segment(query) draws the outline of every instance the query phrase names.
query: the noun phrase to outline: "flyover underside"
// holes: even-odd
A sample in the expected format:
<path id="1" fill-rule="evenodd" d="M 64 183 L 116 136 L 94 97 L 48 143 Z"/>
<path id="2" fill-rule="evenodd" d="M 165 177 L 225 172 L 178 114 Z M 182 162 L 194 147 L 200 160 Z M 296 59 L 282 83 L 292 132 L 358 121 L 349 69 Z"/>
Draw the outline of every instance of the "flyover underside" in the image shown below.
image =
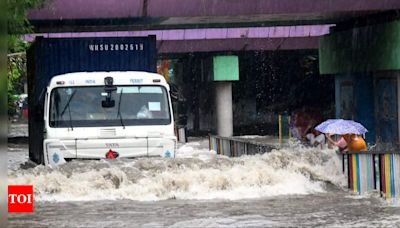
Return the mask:
<path id="1" fill-rule="evenodd" d="M 31 11 L 29 15 L 29 19 L 36 20 L 66 19 L 113 18 L 152 17 L 215 17 L 232 16 L 238 18 L 238 16 L 263 15 L 282 15 L 286 14 L 299 15 L 326 15 L 343 12 L 351 15 L 357 12 L 378 11 L 396 9 L 400 9 L 400 2 L 397 0 L 387 0 L 383 1 L 369 0 L 352 0 L 350 5 L 348 0 L 314 1 L 316 0 L 234 0 L 140 0 L 136 1 L 126 0 L 71 0 L 67 1 L 61 0 L 53 0 L 40 9 Z"/>
<path id="2" fill-rule="evenodd" d="M 119 18 L 100 18 L 94 19 L 90 18 L 84 19 L 30 19 L 31 24 L 35 27 L 35 32 L 41 33 L 48 32 L 87 32 L 110 31 L 135 31 L 161 29 L 178 29 L 201 28 L 226 28 L 249 27 L 282 26 L 307 25 L 332 24 L 339 22 L 350 20 L 355 17 L 359 17 L 368 14 L 373 14 L 377 11 L 367 11 L 363 12 L 344 13 L 340 12 L 333 13 L 295 14 L 252 15 L 223 16 L 213 17 L 208 16 L 194 17 L 141 17 Z"/>
<path id="3" fill-rule="evenodd" d="M 194 28 L 249 27 L 324 24 L 334 24 L 387 11 L 400 10 L 400 1 L 394 0 L 377 1 L 373 0 L 352 0 L 350 5 L 348 0 L 317 1 L 313 0 L 192 0 L 139 0 L 135 1 L 127 0 L 71 0 L 67 1 L 61 0 L 49 1 L 39 9 L 31 10 L 28 17 L 37 32 L 66 32 L 136 30 L 161 29 Z"/>

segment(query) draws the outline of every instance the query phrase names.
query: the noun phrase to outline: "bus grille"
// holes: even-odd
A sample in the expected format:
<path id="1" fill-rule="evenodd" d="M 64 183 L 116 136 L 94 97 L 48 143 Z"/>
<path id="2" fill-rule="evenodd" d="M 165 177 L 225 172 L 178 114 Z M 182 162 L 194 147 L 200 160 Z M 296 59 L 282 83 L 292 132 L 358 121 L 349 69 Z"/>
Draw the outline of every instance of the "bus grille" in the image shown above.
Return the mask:
<path id="1" fill-rule="evenodd" d="M 106 138 L 109 137 L 115 137 L 116 135 L 116 130 L 115 128 L 112 128 L 108 129 L 100 129 L 100 135 L 98 136 Z"/>

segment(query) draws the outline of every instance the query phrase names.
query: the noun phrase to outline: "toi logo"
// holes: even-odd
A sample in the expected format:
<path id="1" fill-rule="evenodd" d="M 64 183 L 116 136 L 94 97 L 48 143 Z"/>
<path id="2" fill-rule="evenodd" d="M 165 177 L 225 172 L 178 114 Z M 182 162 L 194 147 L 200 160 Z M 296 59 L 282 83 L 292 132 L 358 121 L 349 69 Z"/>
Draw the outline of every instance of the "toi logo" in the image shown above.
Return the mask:
<path id="1" fill-rule="evenodd" d="M 8 212 L 33 212 L 33 186 L 31 185 L 9 185 L 8 188 Z"/>

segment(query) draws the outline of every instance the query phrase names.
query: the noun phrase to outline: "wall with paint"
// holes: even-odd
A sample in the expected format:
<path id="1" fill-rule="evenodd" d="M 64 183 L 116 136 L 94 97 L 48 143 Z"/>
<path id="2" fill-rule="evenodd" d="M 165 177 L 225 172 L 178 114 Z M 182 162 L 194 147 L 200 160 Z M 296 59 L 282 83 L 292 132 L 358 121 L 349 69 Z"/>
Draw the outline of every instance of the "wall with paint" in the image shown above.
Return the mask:
<path id="1" fill-rule="evenodd" d="M 372 144 L 376 142 L 375 123 L 375 112 L 374 95 L 375 93 L 372 74 L 357 74 L 351 73 L 353 74 L 341 75 L 337 75 L 335 78 L 335 92 L 336 114 L 336 118 L 352 119 L 364 125 L 369 131 L 365 136 L 366 142 Z"/>
<path id="2" fill-rule="evenodd" d="M 336 118 L 353 119 L 363 124 L 369 131 L 366 135 L 366 142 L 372 144 L 378 142 L 385 145 L 397 146 L 399 143 L 399 117 L 398 104 L 399 100 L 397 79 L 400 75 L 400 19 L 388 22 L 351 28 L 343 31 L 334 31 L 320 39 L 319 54 L 319 67 L 321 74 L 331 74 L 335 75 L 335 92 Z"/>
<path id="3" fill-rule="evenodd" d="M 373 144 L 376 140 L 376 130 L 375 132 L 376 127 L 375 123 L 379 123 L 375 119 L 375 110 L 374 97 L 376 92 L 373 85 L 373 78 L 371 74 L 364 74 L 362 75 L 356 75 L 354 82 L 354 102 L 355 106 L 354 113 L 354 120 L 363 124 L 369 131 L 365 136 L 366 142 Z"/>
<path id="4" fill-rule="evenodd" d="M 377 74 L 374 81 L 375 93 L 375 104 L 376 108 L 375 114 L 377 125 L 376 124 L 377 141 L 385 145 L 395 145 L 399 142 L 398 129 L 398 115 L 397 82 L 397 78 L 388 73 Z"/>
<path id="5" fill-rule="evenodd" d="M 343 31 L 331 33 L 320 38 L 319 53 L 319 65 L 321 74 L 339 74 L 353 72 L 367 72 L 383 70 L 400 70 L 400 45 L 400 20 L 373 25 L 358 27 Z"/>

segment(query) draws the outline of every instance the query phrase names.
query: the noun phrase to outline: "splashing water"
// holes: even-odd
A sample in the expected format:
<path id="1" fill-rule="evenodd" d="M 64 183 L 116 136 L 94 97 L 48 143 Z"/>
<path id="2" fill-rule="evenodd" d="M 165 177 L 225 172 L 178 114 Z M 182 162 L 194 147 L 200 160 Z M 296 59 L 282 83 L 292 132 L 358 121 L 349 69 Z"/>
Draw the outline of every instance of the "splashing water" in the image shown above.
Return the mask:
<path id="1" fill-rule="evenodd" d="M 131 160 L 107 160 L 73 161 L 53 169 L 48 167 L 40 166 L 24 170 L 9 170 L 9 184 L 30 184 L 34 185 L 35 200 L 44 201 L 75 201 L 129 199 L 143 201 L 153 201 L 169 199 L 228 199 L 232 200 L 294 194 L 308 194 L 325 192 L 329 183 L 341 188 L 345 186 L 346 180 L 341 171 L 341 161 L 337 154 L 330 150 L 321 150 L 294 145 L 265 154 L 235 158 L 229 158 L 204 149 L 195 149 L 199 144 L 188 144 L 179 148 L 176 159 L 150 158 L 143 158 Z"/>

